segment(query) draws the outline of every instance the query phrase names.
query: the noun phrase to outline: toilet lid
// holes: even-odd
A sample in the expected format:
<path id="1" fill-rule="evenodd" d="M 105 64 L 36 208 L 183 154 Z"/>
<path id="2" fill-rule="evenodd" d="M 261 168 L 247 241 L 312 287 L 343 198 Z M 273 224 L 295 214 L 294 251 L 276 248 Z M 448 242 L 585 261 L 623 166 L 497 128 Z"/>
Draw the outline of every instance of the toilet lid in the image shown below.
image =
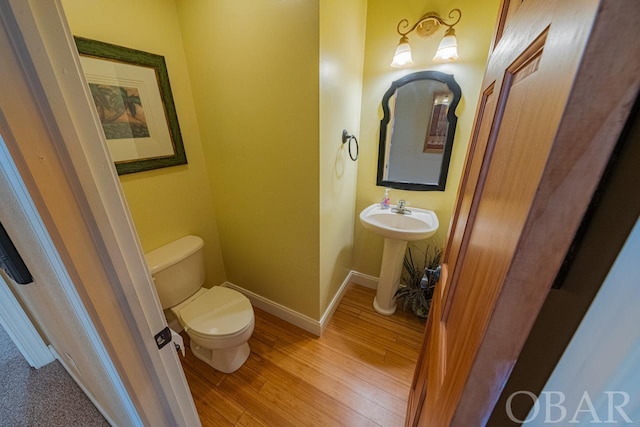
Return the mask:
<path id="1" fill-rule="evenodd" d="M 227 335 L 234 334 L 246 327 L 253 320 L 253 310 L 250 301 L 242 294 L 232 289 L 216 286 L 207 291 L 180 310 L 180 316 L 187 328 L 204 335 Z"/>

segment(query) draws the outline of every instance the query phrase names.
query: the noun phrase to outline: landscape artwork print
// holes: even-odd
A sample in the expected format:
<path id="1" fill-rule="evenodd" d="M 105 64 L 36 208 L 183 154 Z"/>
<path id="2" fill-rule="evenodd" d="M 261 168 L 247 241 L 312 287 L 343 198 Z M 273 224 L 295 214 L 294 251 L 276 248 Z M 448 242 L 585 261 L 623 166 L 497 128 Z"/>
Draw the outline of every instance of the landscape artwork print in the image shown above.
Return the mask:
<path id="1" fill-rule="evenodd" d="M 141 138 L 150 136 L 144 110 L 138 89 L 136 88 L 90 83 L 90 89 L 107 140 L 108 139 Z"/>
<path id="2" fill-rule="evenodd" d="M 79 37 L 74 37 L 80 56 L 80 61 L 88 86 L 104 136 L 103 140 L 119 175 L 134 173 L 156 169 L 187 164 L 187 159 L 181 134 L 164 57 L 160 55 Z"/>

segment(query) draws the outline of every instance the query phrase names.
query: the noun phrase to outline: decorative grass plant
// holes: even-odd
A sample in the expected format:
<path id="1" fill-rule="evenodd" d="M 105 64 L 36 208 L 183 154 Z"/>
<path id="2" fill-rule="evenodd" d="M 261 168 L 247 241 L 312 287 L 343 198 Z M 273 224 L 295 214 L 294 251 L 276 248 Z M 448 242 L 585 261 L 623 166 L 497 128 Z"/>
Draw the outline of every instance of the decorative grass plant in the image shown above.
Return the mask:
<path id="1" fill-rule="evenodd" d="M 440 263 L 442 255 L 442 249 L 429 245 L 422 251 L 417 247 L 412 245 L 407 248 L 403 262 L 403 270 L 400 281 L 400 286 L 395 294 L 398 305 L 406 311 L 410 310 L 417 316 L 425 320 L 428 314 L 435 287 L 440 275 Z"/>

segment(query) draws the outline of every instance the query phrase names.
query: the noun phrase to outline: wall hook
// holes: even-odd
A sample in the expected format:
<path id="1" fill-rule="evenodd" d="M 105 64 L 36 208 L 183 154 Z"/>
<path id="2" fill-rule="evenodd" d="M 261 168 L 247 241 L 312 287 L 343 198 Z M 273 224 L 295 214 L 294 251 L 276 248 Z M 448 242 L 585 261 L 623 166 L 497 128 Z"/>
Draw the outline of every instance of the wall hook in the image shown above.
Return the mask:
<path id="1" fill-rule="evenodd" d="M 358 159 L 359 155 L 359 146 L 358 141 L 355 135 L 350 135 L 346 129 L 342 131 L 342 144 L 344 144 L 348 142 L 348 150 L 351 160 L 355 161 Z M 352 141 L 355 142 L 355 156 L 352 152 Z"/>

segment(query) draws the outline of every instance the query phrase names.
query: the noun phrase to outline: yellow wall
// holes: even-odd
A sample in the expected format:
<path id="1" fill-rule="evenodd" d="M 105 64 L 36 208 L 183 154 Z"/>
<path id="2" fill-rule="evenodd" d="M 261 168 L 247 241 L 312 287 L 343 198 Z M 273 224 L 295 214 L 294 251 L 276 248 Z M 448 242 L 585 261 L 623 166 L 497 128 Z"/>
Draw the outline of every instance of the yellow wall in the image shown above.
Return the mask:
<path id="1" fill-rule="evenodd" d="M 300 1 L 178 0 L 177 4 L 203 144 L 214 200 L 228 281 L 313 318 L 319 318 L 319 154 L 319 10 L 318 1 Z"/>
<path id="2" fill-rule="evenodd" d="M 320 6 L 320 193 L 320 315 L 324 312 L 351 269 L 352 263 L 357 163 L 350 160 L 346 146 L 342 146 L 341 137 L 343 128 L 359 137 L 366 16 L 367 0 L 321 0 Z"/>
<path id="3" fill-rule="evenodd" d="M 368 5 L 361 125 L 361 154 L 358 170 L 353 270 L 378 277 L 382 254 L 383 238 L 363 229 L 356 214 L 369 205 L 381 201 L 385 188 L 376 186 L 379 127 L 382 116 L 381 103 L 382 97 L 393 81 L 407 74 L 428 69 L 452 74 L 462 89 L 462 99 L 456 111 L 458 120 L 447 183 L 445 192 L 421 192 L 390 189 L 391 204 L 395 204 L 399 199 L 405 199 L 409 205 L 434 210 L 439 217 L 440 229 L 430 242 L 442 246 L 445 241 L 459 184 L 489 48 L 498 11 L 499 0 L 478 1 L 474 0 L 448 0 L 432 1 L 427 4 L 422 0 L 409 0 L 401 2 L 390 2 L 386 0 L 369 0 Z M 453 7 L 462 10 L 462 20 L 455 26 L 460 59 L 453 63 L 443 64 L 433 63 L 431 59 L 443 34 L 443 29 L 432 39 L 421 39 L 414 34 L 409 36 L 412 49 L 414 63 L 411 67 L 399 70 L 389 67 L 399 36 L 395 30 L 400 19 L 407 18 L 413 25 L 425 12 L 434 11 L 445 17 Z"/>
<path id="4" fill-rule="evenodd" d="M 457 111 L 459 119 L 446 192 L 407 192 L 391 189 L 392 202 L 404 197 L 411 205 L 434 209 L 441 220 L 440 241 L 444 240 L 456 194 L 499 0 L 480 3 L 470 0 L 433 2 L 426 8 L 422 1 L 391 2 L 376 0 L 286 2 L 266 0 L 260 2 L 232 0 L 182 0 L 97 1 L 63 0 L 73 34 L 165 55 L 189 163 L 186 165 L 124 176 L 120 178 L 145 252 L 191 232 L 205 237 L 209 286 L 227 281 L 318 320 L 350 269 L 378 276 L 383 240 L 362 228 L 356 215 L 366 206 L 381 199 L 384 189 L 375 185 L 381 98 L 393 80 L 414 71 L 430 68 L 454 74 L 464 93 Z M 457 28 L 461 59 L 453 64 L 437 65 L 430 62 L 439 39 L 425 40 L 412 37 L 415 66 L 398 72 L 388 66 L 398 38 L 394 28 L 404 16 L 413 21 L 429 9 L 445 14 L 453 7 L 462 8 L 463 16 Z M 361 158 L 354 164 L 339 140 L 343 128 L 359 137 Z"/>
<path id="5" fill-rule="evenodd" d="M 166 61 L 174 99 L 189 165 L 173 167 L 121 176 L 120 178 L 144 251 L 149 251 L 188 234 L 197 234 L 205 240 L 207 285 L 218 285 L 226 280 L 207 172 L 202 151 L 200 135 L 195 112 L 176 8 L 173 0 L 91 0 L 62 0 L 71 31 L 75 35 L 162 55 Z"/>

